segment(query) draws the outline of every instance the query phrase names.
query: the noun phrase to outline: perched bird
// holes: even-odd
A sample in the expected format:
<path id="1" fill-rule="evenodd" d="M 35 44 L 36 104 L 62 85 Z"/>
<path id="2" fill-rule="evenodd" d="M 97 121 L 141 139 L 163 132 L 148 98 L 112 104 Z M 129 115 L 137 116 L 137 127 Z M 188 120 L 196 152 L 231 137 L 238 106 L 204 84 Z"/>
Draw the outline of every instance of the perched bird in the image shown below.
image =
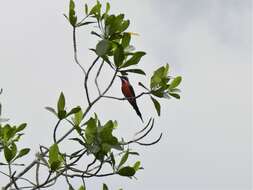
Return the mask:
<path id="1" fill-rule="evenodd" d="M 137 105 L 135 97 L 135 93 L 133 88 L 130 83 L 127 77 L 125 76 L 119 76 L 121 80 L 122 84 L 121 89 L 123 94 L 127 99 L 128 101 L 132 106 L 136 112 L 139 117 L 141 118 L 141 119 L 143 123 L 142 115 Z"/>

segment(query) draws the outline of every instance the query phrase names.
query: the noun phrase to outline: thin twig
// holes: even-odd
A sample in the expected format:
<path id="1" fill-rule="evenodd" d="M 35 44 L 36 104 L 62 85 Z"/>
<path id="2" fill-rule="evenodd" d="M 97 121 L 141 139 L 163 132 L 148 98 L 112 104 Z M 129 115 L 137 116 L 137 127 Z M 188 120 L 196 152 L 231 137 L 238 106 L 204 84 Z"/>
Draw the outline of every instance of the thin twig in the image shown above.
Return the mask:
<path id="1" fill-rule="evenodd" d="M 97 57 L 93 62 L 89 68 L 85 76 L 84 82 L 84 86 L 86 94 L 86 97 L 89 105 L 91 105 L 91 103 L 89 95 L 88 83 L 89 75 L 92 69 L 95 65 L 96 63 L 99 59 L 99 57 Z"/>
<path id="2" fill-rule="evenodd" d="M 77 55 L 77 49 L 76 34 L 76 29 L 77 28 L 73 27 L 73 41 L 74 55 L 74 59 L 76 63 L 80 68 L 82 71 L 85 76 L 86 74 L 86 72 L 84 68 L 79 62 Z"/>
<path id="3" fill-rule="evenodd" d="M 89 105 L 83 115 L 83 119 L 86 116 L 94 104 L 98 101 L 108 92 L 112 85 L 117 75 L 117 73 L 118 71 L 116 70 L 111 80 L 111 81 L 108 86 L 101 95 L 96 98 L 91 104 L 90 107 Z M 37 163 L 37 159 L 36 159 L 31 163 L 22 171 L 16 176 L 15 181 L 25 174 L 26 173 L 32 168 L 33 168 L 36 163 Z M 60 138 L 56 143 L 57 144 L 59 144 L 61 142 L 75 130 L 75 128 L 73 127 Z M 12 181 L 5 186 L 6 190 L 11 185 L 14 183 Z M 48 150 L 44 152 L 45 153 L 40 155 L 43 157 L 49 152 Z M 52 181 L 54 180 L 49 180 Z"/>
<path id="4" fill-rule="evenodd" d="M 103 60 L 98 70 L 95 78 L 95 82 L 99 95 L 101 95 L 101 91 L 98 84 L 98 78 L 101 72 L 102 68 L 104 64 L 104 60 Z"/>
<path id="5" fill-rule="evenodd" d="M 144 95 L 148 95 L 152 93 L 150 92 L 142 92 L 142 93 L 134 97 L 127 97 L 121 98 L 110 96 L 103 96 L 103 98 L 114 99 L 124 101 L 122 100 L 136 99 L 137 99 Z"/>
<path id="6" fill-rule="evenodd" d="M 59 119 L 54 128 L 53 136 L 54 142 L 55 144 L 57 142 L 56 137 L 56 133 L 59 125 L 61 121 L 60 119 Z"/>
<path id="7" fill-rule="evenodd" d="M 37 162 L 36 167 L 36 184 L 38 187 L 40 183 L 39 182 L 39 172 L 40 166 L 40 162 Z M 38 189 L 40 189 L 39 187 Z"/>

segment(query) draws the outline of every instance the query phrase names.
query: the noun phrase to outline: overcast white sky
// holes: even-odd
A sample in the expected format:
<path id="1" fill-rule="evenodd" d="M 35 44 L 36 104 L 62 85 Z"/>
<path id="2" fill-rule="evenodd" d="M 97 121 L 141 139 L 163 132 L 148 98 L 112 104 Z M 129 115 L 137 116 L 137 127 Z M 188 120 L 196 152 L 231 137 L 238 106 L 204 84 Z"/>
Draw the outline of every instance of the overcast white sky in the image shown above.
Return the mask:
<path id="1" fill-rule="evenodd" d="M 101 189 L 101 183 L 106 182 L 113 190 L 121 187 L 125 190 L 204 190 L 251 190 L 251 169 L 252 83 L 252 67 L 251 52 L 252 41 L 251 0 L 245 0 L 166 0 L 124 1 L 110 0 L 113 13 L 124 12 L 132 22 L 129 30 L 141 34 L 133 39 L 133 44 L 139 49 L 148 52 L 141 64 L 150 77 L 154 69 L 168 62 L 171 67 L 172 74 L 179 74 L 183 76 L 182 91 L 182 97 L 180 101 L 175 100 L 163 101 L 161 117 L 156 119 L 156 128 L 150 140 L 156 138 L 160 132 L 164 133 L 162 141 L 153 147 L 137 148 L 141 153 L 140 159 L 145 170 L 137 174 L 138 180 L 130 180 L 126 178 L 112 177 L 87 181 L 87 189 Z M 3 105 L 3 116 L 11 118 L 12 123 L 28 122 L 29 126 L 23 139 L 22 146 L 32 146 L 33 151 L 30 156 L 31 161 L 40 144 L 49 146 L 52 142 L 52 129 L 56 119 L 51 114 L 44 110 L 44 106 L 51 106 L 55 104 L 60 91 L 64 92 L 69 106 L 84 105 L 84 95 L 82 89 L 82 75 L 78 68 L 73 62 L 72 53 L 71 29 L 62 15 L 67 9 L 68 1 L 57 0 L 53 1 L 47 0 L 42 1 L 25 0 L 21 1 L 2 1 L 0 8 L 1 29 L 0 34 L 0 87 L 5 90 L 0 100 Z M 108 100 L 104 100 L 91 111 L 96 111 L 103 121 L 111 119 L 117 119 L 120 126 L 117 135 L 129 137 L 140 128 L 141 122 L 127 103 Z M 78 33 L 79 57 L 83 64 L 89 64 L 94 57 L 86 48 L 94 47 L 96 42 L 93 37 L 87 36 L 88 30 L 84 29 Z M 149 99 L 142 98 L 138 102 L 145 119 L 156 113 Z M 137 85 L 138 81 L 149 82 L 142 77 L 135 77 L 129 76 L 138 93 L 141 89 Z M 120 81 L 116 81 L 110 94 L 121 96 L 120 87 Z M 61 180 L 54 189 L 62 189 L 67 186 Z M 0 186 L 4 184 L 5 179 L 0 175 Z M 104 72 L 103 80 L 109 77 L 109 72 Z M 83 1 L 79 0 L 80 6 L 84 5 Z"/>

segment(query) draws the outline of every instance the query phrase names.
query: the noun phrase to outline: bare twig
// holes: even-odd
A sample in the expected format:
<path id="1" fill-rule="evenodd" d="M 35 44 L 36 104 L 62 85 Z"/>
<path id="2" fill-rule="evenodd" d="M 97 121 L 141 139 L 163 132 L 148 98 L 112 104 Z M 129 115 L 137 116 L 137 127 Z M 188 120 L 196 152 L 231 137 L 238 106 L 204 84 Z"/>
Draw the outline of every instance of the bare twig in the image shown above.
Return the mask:
<path id="1" fill-rule="evenodd" d="M 88 83 L 89 75 L 92 69 L 95 65 L 98 60 L 99 60 L 99 57 L 97 57 L 93 62 L 91 66 L 89 68 L 85 76 L 84 82 L 84 86 L 86 94 L 86 97 L 89 105 L 91 105 L 91 103 L 89 95 Z"/>
<path id="2" fill-rule="evenodd" d="M 103 98 L 114 99 L 124 101 L 122 100 L 136 99 L 137 99 L 144 95 L 149 95 L 152 93 L 150 92 L 142 92 L 142 93 L 134 97 L 127 97 L 121 98 L 110 96 L 103 96 Z"/>
<path id="3" fill-rule="evenodd" d="M 104 59 L 101 64 L 102 65 L 100 65 L 95 78 L 95 82 L 99 95 L 101 95 L 101 91 L 98 84 L 98 78 L 101 72 L 102 68 L 104 64 Z"/>
<path id="4" fill-rule="evenodd" d="M 86 72 L 84 68 L 79 62 L 77 55 L 77 49 L 76 34 L 76 29 L 77 28 L 73 27 L 73 41 L 74 55 L 74 59 L 76 63 L 80 68 L 82 71 L 85 76 L 86 74 Z"/>
<path id="5" fill-rule="evenodd" d="M 40 166 L 40 162 L 37 162 L 36 167 L 36 184 L 38 187 L 40 183 L 39 182 L 39 172 Z M 40 189 L 39 187 L 38 189 Z"/>
<path id="6" fill-rule="evenodd" d="M 61 121 L 60 119 L 59 119 L 54 128 L 53 136 L 54 142 L 55 144 L 57 142 L 56 137 L 56 133 L 59 125 Z"/>

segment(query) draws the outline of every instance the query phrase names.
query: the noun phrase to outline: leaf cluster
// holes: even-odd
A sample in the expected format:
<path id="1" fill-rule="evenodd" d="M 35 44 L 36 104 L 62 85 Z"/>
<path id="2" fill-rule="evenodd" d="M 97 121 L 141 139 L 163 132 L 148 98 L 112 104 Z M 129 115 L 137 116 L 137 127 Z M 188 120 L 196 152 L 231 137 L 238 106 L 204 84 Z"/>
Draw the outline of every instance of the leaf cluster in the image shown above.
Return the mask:
<path id="1" fill-rule="evenodd" d="M 0 123 L 0 152 L 3 148 L 4 152 L 4 156 L 7 163 L 10 164 L 12 163 L 18 159 L 28 154 L 30 150 L 29 148 L 25 148 L 18 150 L 16 143 L 17 144 L 23 134 L 22 131 L 26 128 L 27 124 L 25 123 L 24 123 L 17 126 L 12 126 L 9 124 L 7 124 L 3 126 Z"/>

